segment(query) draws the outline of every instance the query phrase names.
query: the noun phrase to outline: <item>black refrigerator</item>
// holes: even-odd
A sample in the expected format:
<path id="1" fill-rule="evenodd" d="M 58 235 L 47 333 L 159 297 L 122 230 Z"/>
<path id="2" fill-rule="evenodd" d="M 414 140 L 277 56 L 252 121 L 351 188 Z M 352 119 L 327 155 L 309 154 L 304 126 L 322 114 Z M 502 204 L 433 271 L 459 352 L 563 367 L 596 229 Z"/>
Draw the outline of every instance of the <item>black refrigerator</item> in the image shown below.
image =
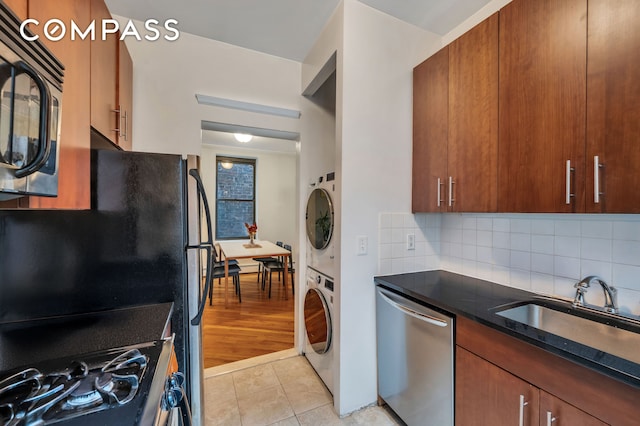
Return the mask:
<path id="1" fill-rule="evenodd" d="M 129 307 L 171 302 L 173 306 L 171 317 L 171 332 L 175 334 L 175 348 L 180 371 L 186 375 L 187 391 L 195 424 L 203 424 L 203 366 L 199 309 L 202 304 L 203 253 L 210 253 L 210 244 L 201 244 L 200 215 L 203 188 L 197 173 L 198 157 L 130 152 L 111 150 L 92 150 L 92 209 L 79 211 L 0 210 L 0 325 L 30 320 L 113 310 Z"/>

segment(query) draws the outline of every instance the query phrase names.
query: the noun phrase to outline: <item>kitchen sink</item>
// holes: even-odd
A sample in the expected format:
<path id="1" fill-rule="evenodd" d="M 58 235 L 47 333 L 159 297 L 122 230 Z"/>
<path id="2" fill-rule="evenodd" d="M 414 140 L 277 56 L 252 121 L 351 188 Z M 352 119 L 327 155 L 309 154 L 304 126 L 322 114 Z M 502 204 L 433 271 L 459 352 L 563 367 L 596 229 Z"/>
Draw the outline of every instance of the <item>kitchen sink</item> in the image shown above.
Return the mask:
<path id="1" fill-rule="evenodd" d="M 640 321 L 634 320 L 619 316 L 596 311 L 588 308 L 573 307 L 570 302 L 543 299 L 535 301 L 500 306 L 492 309 L 497 315 L 533 328 L 547 332 L 635 363 L 640 365 Z"/>

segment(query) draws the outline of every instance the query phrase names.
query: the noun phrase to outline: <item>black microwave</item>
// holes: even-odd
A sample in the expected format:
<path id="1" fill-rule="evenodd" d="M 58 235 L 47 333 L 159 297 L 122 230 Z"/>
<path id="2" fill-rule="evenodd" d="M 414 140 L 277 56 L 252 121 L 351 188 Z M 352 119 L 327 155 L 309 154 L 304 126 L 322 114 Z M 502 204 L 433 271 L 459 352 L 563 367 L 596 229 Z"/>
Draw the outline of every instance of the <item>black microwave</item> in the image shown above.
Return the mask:
<path id="1" fill-rule="evenodd" d="M 20 32 L 20 21 L 6 5 L 0 1 L 0 201 L 6 200 L 26 195 L 58 196 L 58 172 L 60 123 L 64 67 L 40 41 L 28 41 L 22 38 Z"/>

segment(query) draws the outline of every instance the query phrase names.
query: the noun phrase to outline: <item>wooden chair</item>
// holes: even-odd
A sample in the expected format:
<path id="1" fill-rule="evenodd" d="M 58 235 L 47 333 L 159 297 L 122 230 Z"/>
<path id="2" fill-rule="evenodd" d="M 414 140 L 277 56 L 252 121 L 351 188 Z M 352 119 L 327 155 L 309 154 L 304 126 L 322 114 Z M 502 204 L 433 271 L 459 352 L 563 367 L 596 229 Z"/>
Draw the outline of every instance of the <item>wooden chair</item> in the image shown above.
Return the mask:
<path id="1" fill-rule="evenodd" d="M 241 303 L 241 295 L 240 280 L 239 276 L 241 269 L 239 265 L 230 263 L 229 264 L 229 275 L 233 280 L 236 295 L 238 295 L 239 299 L 239 303 Z M 211 272 L 212 276 L 211 281 L 215 280 L 216 278 L 220 280 L 225 277 L 225 267 L 224 262 L 217 262 L 213 261 L 213 269 Z M 212 305 L 213 285 L 209 286 L 209 302 L 210 306 Z"/>
<path id="2" fill-rule="evenodd" d="M 261 276 L 264 272 L 264 264 L 270 262 L 274 262 L 278 260 L 277 258 L 273 257 L 259 257 L 251 259 L 258 262 L 258 267 L 257 282 L 260 283 L 261 281 Z M 282 241 L 278 241 L 277 240 L 276 245 L 283 247 L 283 243 Z M 264 288 L 264 282 L 263 284 L 263 290 Z"/>
<path id="3" fill-rule="evenodd" d="M 265 262 L 263 265 L 264 268 L 262 276 L 263 290 L 266 282 L 266 274 L 269 273 L 269 298 L 271 298 L 272 276 L 272 272 L 278 272 L 279 276 L 281 272 L 284 274 L 285 259 L 288 259 L 288 271 L 291 275 L 291 284 L 292 292 L 295 296 L 295 270 L 293 266 L 293 262 L 291 250 L 292 250 L 292 246 L 284 243 L 283 247 L 290 252 L 289 256 L 282 256 L 274 261 L 269 262 Z M 284 286 L 284 279 L 283 284 Z"/>

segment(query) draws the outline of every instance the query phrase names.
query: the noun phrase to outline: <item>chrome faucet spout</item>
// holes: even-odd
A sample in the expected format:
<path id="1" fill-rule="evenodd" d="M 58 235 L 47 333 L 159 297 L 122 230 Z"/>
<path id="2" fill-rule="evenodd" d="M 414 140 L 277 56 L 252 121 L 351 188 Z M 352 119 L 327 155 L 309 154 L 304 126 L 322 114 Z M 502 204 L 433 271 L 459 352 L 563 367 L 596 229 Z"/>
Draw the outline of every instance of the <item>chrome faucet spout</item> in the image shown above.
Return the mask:
<path id="1" fill-rule="evenodd" d="M 605 302 L 604 307 L 605 311 L 609 313 L 618 313 L 617 298 L 617 290 L 613 287 L 608 285 L 604 280 L 597 276 L 592 275 L 586 277 L 574 285 L 576 289 L 576 294 L 573 303 L 574 306 L 585 306 L 584 294 L 586 293 L 592 282 L 596 282 L 603 288 Z"/>

